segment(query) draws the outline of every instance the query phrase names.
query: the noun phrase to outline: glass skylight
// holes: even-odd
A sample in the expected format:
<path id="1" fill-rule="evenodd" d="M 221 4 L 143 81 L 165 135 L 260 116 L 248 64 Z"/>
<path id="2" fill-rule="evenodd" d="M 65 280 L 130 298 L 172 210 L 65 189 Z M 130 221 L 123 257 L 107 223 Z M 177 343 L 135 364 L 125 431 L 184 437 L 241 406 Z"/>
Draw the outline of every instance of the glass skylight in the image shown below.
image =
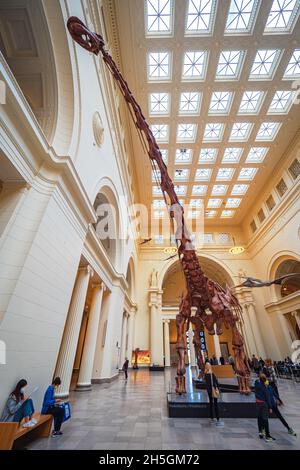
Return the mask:
<path id="1" fill-rule="evenodd" d="M 221 196 L 226 195 L 228 188 L 228 186 L 226 185 L 214 185 L 212 191 L 212 196 Z"/>
<path id="2" fill-rule="evenodd" d="M 198 169 L 196 170 L 195 179 L 197 181 L 209 181 L 209 180 L 211 176 L 212 170 L 210 169 Z"/>
<path id="3" fill-rule="evenodd" d="M 207 208 L 218 208 L 220 207 L 222 203 L 222 199 L 209 199 L 207 204 Z"/>
<path id="4" fill-rule="evenodd" d="M 262 91 L 246 91 L 243 95 L 239 109 L 238 113 L 241 114 L 256 114 L 259 112 L 265 93 Z"/>
<path id="5" fill-rule="evenodd" d="M 271 9 L 267 22 L 265 29 L 265 33 L 288 33 L 292 31 L 298 17 L 300 6 L 300 0 L 274 0 Z"/>
<path id="6" fill-rule="evenodd" d="M 186 26 L 186 34 L 204 35 L 211 34 L 213 28 L 215 13 L 216 12 L 217 0 L 189 0 L 188 4 L 188 8 Z"/>
<path id="7" fill-rule="evenodd" d="M 234 184 L 231 194 L 233 196 L 240 196 L 245 195 L 249 187 L 249 185 L 243 184 L 236 184 L 235 186 Z"/>
<path id="8" fill-rule="evenodd" d="M 230 210 L 223 210 L 221 214 L 221 218 L 232 218 L 234 216 L 235 212 L 236 211 Z"/>
<path id="9" fill-rule="evenodd" d="M 164 124 L 155 124 L 150 126 L 153 134 L 155 138 L 158 142 L 167 142 L 168 140 L 168 134 L 169 130 L 168 125 Z"/>
<path id="10" fill-rule="evenodd" d="M 209 110 L 209 114 L 228 114 L 231 106 L 233 94 L 232 92 L 213 92 L 211 100 Z"/>
<path id="11" fill-rule="evenodd" d="M 189 51 L 184 53 L 183 65 L 183 69 L 182 80 L 204 80 L 205 78 L 207 64 L 208 58 L 208 51 Z"/>
<path id="12" fill-rule="evenodd" d="M 202 149 L 200 150 L 199 161 L 200 164 L 207 164 L 214 163 L 216 160 L 217 153 L 217 149 L 212 148 L 208 148 L 206 149 Z"/>
<path id="13" fill-rule="evenodd" d="M 201 215 L 201 211 L 197 210 L 189 210 L 188 213 L 188 219 L 196 219 L 200 217 Z"/>
<path id="14" fill-rule="evenodd" d="M 176 164 L 180 164 L 184 163 L 187 164 L 192 162 L 192 150 L 190 149 L 177 149 L 176 151 L 175 162 Z"/>
<path id="15" fill-rule="evenodd" d="M 246 122 L 242 123 L 234 123 L 232 129 L 230 136 L 230 141 L 247 141 L 251 132 L 253 125 L 253 124 Z"/>
<path id="16" fill-rule="evenodd" d="M 174 173 L 174 179 L 177 181 L 187 181 L 189 176 L 189 170 L 187 169 L 176 169 Z"/>
<path id="17" fill-rule="evenodd" d="M 243 149 L 241 148 L 226 148 L 224 154 L 222 161 L 222 163 L 238 163 L 240 159 Z"/>
<path id="18" fill-rule="evenodd" d="M 161 174 L 159 170 L 152 170 L 152 180 L 153 182 L 157 182 L 161 180 Z"/>
<path id="19" fill-rule="evenodd" d="M 296 93 L 292 91 L 280 90 L 278 90 L 275 94 L 272 101 L 268 111 L 268 114 L 286 114 L 289 112 L 294 100 Z"/>
<path id="20" fill-rule="evenodd" d="M 268 79 L 272 79 L 276 68 L 278 64 L 281 53 L 280 49 L 272 49 L 268 50 L 262 49 L 257 51 L 252 67 L 249 78 L 251 80 L 255 80 L 260 79 L 264 80 Z"/>
<path id="21" fill-rule="evenodd" d="M 172 32 L 172 18 L 173 0 L 146 0 L 146 35 L 170 35 Z"/>
<path id="22" fill-rule="evenodd" d="M 157 219 L 164 218 L 167 214 L 166 210 L 154 210 L 154 218 Z"/>
<path id="23" fill-rule="evenodd" d="M 171 54 L 168 52 L 149 52 L 148 55 L 148 79 L 152 81 L 170 80 L 171 76 Z"/>
<path id="24" fill-rule="evenodd" d="M 205 211 L 205 217 L 209 218 L 213 218 L 216 217 L 217 213 L 217 211 L 213 210 L 207 210 L 209 211 Z"/>
<path id="25" fill-rule="evenodd" d="M 242 168 L 239 175 L 238 179 L 241 180 L 253 180 L 256 174 L 258 169 L 256 168 Z"/>
<path id="26" fill-rule="evenodd" d="M 281 126 L 281 123 L 277 122 L 266 122 L 262 123 L 257 135 L 256 138 L 257 141 L 273 141 L 275 138 Z"/>
<path id="27" fill-rule="evenodd" d="M 168 150 L 166 149 L 160 149 L 160 150 L 162 157 L 163 160 L 166 165 L 168 162 Z"/>
<path id="28" fill-rule="evenodd" d="M 162 235 L 155 235 L 154 238 L 156 244 L 163 244 L 164 242 L 164 236 Z"/>
<path id="29" fill-rule="evenodd" d="M 240 74 L 243 61 L 244 57 L 244 51 L 232 50 L 234 51 L 223 51 L 221 52 L 217 68 L 216 79 L 219 80 L 235 80 L 239 79 Z"/>
<path id="30" fill-rule="evenodd" d="M 230 181 L 232 178 L 235 171 L 235 169 L 233 168 L 222 168 L 218 170 L 216 181 Z"/>
<path id="31" fill-rule="evenodd" d="M 194 184 L 192 193 L 193 195 L 204 196 L 206 194 L 207 190 L 207 186 L 203 185 L 195 185 Z"/>
<path id="32" fill-rule="evenodd" d="M 189 206 L 192 208 L 201 208 L 203 205 L 203 201 L 200 199 L 191 199 L 190 202 Z"/>
<path id="33" fill-rule="evenodd" d="M 288 79 L 295 79 L 300 78 L 300 49 L 295 49 L 290 60 L 286 70 L 283 78 Z"/>
<path id="34" fill-rule="evenodd" d="M 155 196 L 162 196 L 163 194 L 160 186 L 153 186 L 152 189 L 152 194 Z"/>
<path id="35" fill-rule="evenodd" d="M 175 185 L 174 187 L 175 191 L 178 196 L 182 196 L 186 194 L 187 187 L 183 185 Z"/>
<path id="36" fill-rule="evenodd" d="M 203 141 L 208 142 L 206 141 L 210 141 L 214 142 L 217 141 L 221 141 L 223 135 L 224 129 L 224 124 L 220 123 L 209 123 L 208 125 L 207 123 L 204 132 Z"/>
<path id="37" fill-rule="evenodd" d="M 258 0 L 231 0 L 225 31 L 225 34 L 244 34 L 251 33 L 252 31 L 256 16 L 258 4 Z"/>
<path id="38" fill-rule="evenodd" d="M 182 92 L 180 96 L 179 114 L 183 115 L 186 114 L 199 114 L 200 108 L 200 106 L 201 94 L 197 92 Z"/>
<path id="39" fill-rule="evenodd" d="M 179 124 L 177 130 L 177 141 L 180 142 L 194 142 L 196 135 L 197 125 L 195 124 Z"/>
<path id="40" fill-rule="evenodd" d="M 162 199 L 160 200 L 153 200 L 153 208 L 156 209 L 164 209 L 166 205 L 164 200 Z"/>
<path id="41" fill-rule="evenodd" d="M 240 203 L 241 203 L 241 199 L 239 198 L 230 198 L 227 200 L 226 207 L 227 208 L 235 208 L 239 207 Z"/>
<path id="42" fill-rule="evenodd" d="M 149 99 L 150 110 L 150 114 L 157 115 L 164 115 L 169 114 L 170 101 L 170 97 L 169 93 L 151 93 Z"/>
<path id="43" fill-rule="evenodd" d="M 252 147 L 250 150 L 246 160 L 246 163 L 262 163 L 269 149 L 268 148 L 260 147 Z"/>

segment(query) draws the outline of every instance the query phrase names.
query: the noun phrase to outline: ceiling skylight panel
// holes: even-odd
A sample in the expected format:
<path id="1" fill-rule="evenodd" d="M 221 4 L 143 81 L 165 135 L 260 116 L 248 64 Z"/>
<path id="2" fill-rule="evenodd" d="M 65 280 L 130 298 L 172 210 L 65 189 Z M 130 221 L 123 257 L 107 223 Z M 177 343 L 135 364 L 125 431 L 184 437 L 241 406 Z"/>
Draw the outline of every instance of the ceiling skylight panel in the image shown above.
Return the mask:
<path id="1" fill-rule="evenodd" d="M 186 22 L 186 31 L 185 29 L 187 35 L 208 35 L 212 33 L 216 11 L 217 4 L 217 0 L 188 0 L 188 8 Z"/>
<path id="2" fill-rule="evenodd" d="M 192 150 L 190 149 L 177 149 L 176 151 L 175 162 L 176 164 L 180 164 L 185 163 L 183 164 L 188 164 L 192 162 Z"/>
<path id="3" fill-rule="evenodd" d="M 253 124 L 246 122 L 242 123 L 234 123 L 232 129 L 229 141 L 247 141 L 251 132 L 253 125 Z"/>
<path id="4" fill-rule="evenodd" d="M 234 168 L 222 168 L 218 170 L 218 171 L 216 179 L 218 181 L 230 181 L 232 178 L 234 174 L 235 170 Z"/>
<path id="5" fill-rule="evenodd" d="M 174 177 L 175 181 L 187 181 L 189 177 L 189 170 L 187 169 L 176 169 L 174 173 Z"/>
<path id="6" fill-rule="evenodd" d="M 226 185 L 220 184 L 218 185 L 214 185 L 212 191 L 212 196 L 222 196 L 226 195 L 228 188 L 228 186 Z"/>
<path id="7" fill-rule="evenodd" d="M 257 168 L 242 168 L 239 175 L 238 180 L 253 180 L 258 170 Z"/>
<path id="8" fill-rule="evenodd" d="M 192 208 L 202 208 L 203 206 L 203 201 L 200 199 L 191 199 L 189 205 Z"/>
<path id="9" fill-rule="evenodd" d="M 162 157 L 163 160 L 166 165 L 168 162 L 168 150 L 166 149 L 160 149 L 160 150 Z"/>
<path id="10" fill-rule="evenodd" d="M 222 199 L 209 199 L 207 204 L 207 208 L 218 208 L 220 207 L 222 203 Z"/>
<path id="11" fill-rule="evenodd" d="M 173 0 L 146 0 L 146 35 L 150 36 L 155 35 L 172 35 L 172 22 L 173 4 Z"/>
<path id="12" fill-rule="evenodd" d="M 202 149 L 200 150 L 199 159 L 199 163 L 202 164 L 211 164 L 215 162 L 216 160 L 217 153 L 217 149 L 212 148 L 208 148 L 206 149 Z"/>
<path id="13" fill-rule="evenodd" d="M 234 216 L 235 212 L 236 211 L 230 210 L 223 210 L 221 214 L 221 218 L 232 218 Z"/>
<path id="14" fill-rule="evenodd" d="M 275 94 L 272 101 L 268 111 L 268 114 L 286 114 L 289 112 L 296 94 L 296 92 L 284 90 L 278 90 Z"/>
<path id="15" fill-rule="evenodd" d="M 235 208 L 239 207 L 240 203 L 241 203 L 241 199 L 239 198 L 230 198 L 227 200 L 226 207 L 227 208 Z"/>
<path id="16" fill-rule="evenodd" d="M 195 124 L 179 124 L 177 130 L 177 141 L 180 142 L 194 142 L 196 135 L 197 125 Z"/>
<path id="17" fill-rule="evenodd" d="M 199 114 L 200 108 L 200 106 L 201 94 L 197 92 L 182 92 L 180 96 L 179 114 L 183 115 L 188 114 Z"/>
<path id="18" fill-rule="evenodd" d="M 162 187 L 155 185 L 157 186 L 153 186 L 152 189 L 152 194 L 155 196 L 162 196 L 163 194 L 161 188 Z"/>
<path id="19" fill-rule="evenodd" d="M 252 147 L 250 150 L 246 160 L 246 163 L 262 163 L 269 149 L 264 147 Z"/>
<path id="20" fill-rule="evenodd" d="M 162 198 L 162 200 L 153 200 L 153 208 L 156 209 L 164 209 L 166 206 L 165 202 Z"/>
<path id="21" fill-rule="evenodd" d="M 265 93 L 262 91 L 246 91 L 243 95 L 239 109 L 238 113 L 241 114 L 256 114 L 259 112 Z"/>
<path id="22" fill-rule="evenodd" d="M 209 109 L 209 114 L 228 114 L 231 106 L 233 96 L 233 92 L 225 92 L 221 91 L 223 92 L 214 92 L 212 95 L 210 104 Z"/>
<path id="23" fill-rule="evenodd" d="M 273 141 L 275 138 L 281 126 L 281 123 L 275 122 L 266 122 L 262 123 L 260 128 L 256 137 L 256 141 Z"/>
<path id="24" fill-rule="evenodd" d="M 221 51 L 217 68 L 216 76 L 216 80 L 235 80 L 239 79 L 240 74 L 245 53 L 239 50 L 234 50 L 230 51 Z"/>
<path id="25" fill-rule="evenodd" d="M 206 71 L 208 59 L 208 51 L 188 51 L 184 53 L 182 80 L 204 80 L 205 78 Z"/>
<path id="26" fill-rule="evenodd" d="M 207 142 L 208 141 L 214 142 L 217 141 L 221 141 L 223 135 L 224 129 L 224 124 L 220 123 L 210 123 L 205 125 L 207 126 L 205 127 L 203 141 Z"/>
<path id="27" fill-rule="evenodd" d="M 158 142 L 167 142 L 168 140 L 168 136 L 169 130 L 168 125 L 164 124 L 153 124 L 155 125 L 151 125 L 151 130 L 155 138 Z"/>
<path id="28" fill-rule="evenodd" d="M 161 174 L 159 170 L 152 170 L 152 182 L 157 182 L 161 180 Z"/>
<path id="29" fill-rule="evenodd" d="M 243 184 L 236 184 L 235 186 L 234 184 L 231 194 L 233 196 L 240 196 L 245 195 L 248 189 L 249 189 L 249 185 Z"/>
<path id="30" fill-rule="evenodd" d="M 170 80 L 171 76 L 171 54 L 168 52 L 149 52 L 147 58 L 148 56 L 148 79 L 151 81 Z"/>
<path id="31" fill-rule="evenodd" d="M 205 217 L 208 218 L 212 218 L 216 217 L 217 213 L 217 211 L 213 210 L 207 210 L 209 211 L 205 211 Z"/>
<path id="32" fill-rule="evenodd" d="M 238 163 L 240 159 L 243 149 L 241 148 L 226 148 L 224 154 L 222 161 L 222 163 Z"/>
<path id="33" fill-rule="evenodd" d="M 149 99 L 150 110 L 150 114 L 155 115 L 165 115 L 169 114 L 170 104 L 170 98 L 169 93 L 151 93 Z"/>
<path id="34" fill-rule="evenodd" d="M 300 78 L 300 49 L 295 49 L 294 51 L 287 67 L 283 78 L 288 79 L 295 79 Z"/>
<path id="35" fill-rule="evenodd" d="M 265 33 L 288 33 L 292 31 L 295 24 L 297 20 L 300 8 L 300 0 L 274 0 L 267 21 L 265 29 Z"/>
<path id="36" fill-rule="evenodd" d="M 268 50 L 262 49 L 257 51 L 252 67 L 249 78 L 250 80 L 254 80 L 260 79 L 264 80 L 268 79 L 272 79 L 276 68 L 279 62 L 279 59 L 281 54 L 281 50 L 277 49 L 272 49 Z"/>
<path id="37" fill-rule="evenodd" d="M 186 194 L 187 187 L 183 185 L 175 185 L 174 187 L 175 193 L 176 191 L 177 196 L 182 196 Z"/>
<path id="38" fill-rule="evenodd" d="M 207 191 L 207 186 L 203 185 L 194 185 L 193 187 L 192 194 L 194 195 L 201 196 L 205 196 L 205 195 Z"/>
<path id="39" fill-rule="evenodd" d="M 258 8 L 259 2 L 258 0 L 231 0 L 230 6 L 225 29 L 225 34 L 247 34 L 251 33 L 254 25 Z"/>
<path id="40" fill-rule="evenodd" d="M 198 169 L 196 170 L 195 179 L 197 181 L 209 181 L 212 173 L 212 170 L 210 169 Z"/>

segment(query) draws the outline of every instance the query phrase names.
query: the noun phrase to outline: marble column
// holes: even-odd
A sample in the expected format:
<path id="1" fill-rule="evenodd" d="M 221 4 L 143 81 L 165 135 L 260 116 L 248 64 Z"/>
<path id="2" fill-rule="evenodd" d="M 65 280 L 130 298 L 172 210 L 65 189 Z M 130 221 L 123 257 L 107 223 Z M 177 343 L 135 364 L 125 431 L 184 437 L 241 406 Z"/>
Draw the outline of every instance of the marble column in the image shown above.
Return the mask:
<path id="1" fill-rule="evenodd" d="M 266 355 L 266 354 L 261 335 L 258 323 L 255 306 L 253 302 L 248 302 L 246 306 L 249 316 L 250 323 L 252 328 L 254 338 L 257 349 L 258 355 L 265 359 Z"/>
<path id="2" fill-rule="evenodd" d="M 126 349 L 127 331 L 128 313 L 124 311 L 123 320 L 122 337 L 121 348 L 120 363 L 119 367 L 122 368 L 125 361 L 126 353 Z"/>
<path id="3" fill-rule="evenodd" d="M 292 312 L 293 317 L 294 316 L 299 329 L 300 331 L 300 313 L 297 311 L 293 311 L 295 312 Z"/>
<path id="4" fill-rule="evenodd" d="M 190 357 L 190 365 L 191 367 L 195 367 L 196 365 L 196 358 L 195 349 L 193 341 L 193 331 L 192 324 L 190 321 L 189 328 L 189 339 Z"/>
<path id="5" fill-rule="evenodd" d="M 170 341 L 169 328 L 170 320 L 164 320 L 164 343 L 165 349 L 164 347 L 165 353 L 165 365 L 166 367 L 170 367 L 171 366 L 170 355 Z"/>
<path id="6" fill-rule="evenodd" d="M 56 394 L 57 397 L 64 398 L 69 396 L 69 392 L 77 346 L 85 303 L 90 278 L 93 274 L 93 269 L 89 266 L 78 269 L 78 274 L 76 279 L 71 301 L 66 322 L 61 345 L 57 363 L 54 375 L 61 377 L 61 384 Z"/>
<path id="7" fill-rule="evenodd" d="M 126 354 L 128 358 L 129 362 L 129 367 L 131 367 L 132 363 L 132 356 L 133 346 L 134 336 L 135 316 L 136 309 L 137 308 L 133 307 L 130 310 L 130 312 L 128 320 L 128 341 Z"/>
<path id="8" fill-rule="evenodd" d="M 278 312 L 278 316 L 280 324 L 281 324 L 282 332 L 283 332 L 286 344 L 286 346 L 282 352 L 282 356 L 285 356 L 290 355 L 291 351 L 291 347 L 293 340 L 290 334 L 290 332 L 287 323 L 288 320 L 286 319 L 285 315 L 280 312 Z"/>
<path id="9" fill-rule="evenodd" d="M 250 358 L 251 358 L 253 354 L 258 355 L 259 355 L 259 351 L 257 349 L 251 325 L 249 320 L 249 316 L 247 308 L 246 308 L 244 304 L 243 313 L 244 326 L 245 336 L 245 340 L 247 341 Z"/>
<path id="10" fill-rule="evenodd" d="M 92 376 L 94 359 L 95 355 L 98 333 L 102 302 L 103 294 L 105 287 L 103 283 L 93 285 L 92 299 L 84 345 L 80 368 L 80 371 L 77 386 L 78 391 L 91 390 L 91 380 Z"/>
<path id="11" fill-rule="evenodd" d="M 218 364 L 219 363 L 221 355 L 221 351 L 219 337 L 216 333 L 216 325 L 214 326 L 215 332 L 215 334 L 213 336 L 214 343 L 215 355 L 218 360 Z"/>

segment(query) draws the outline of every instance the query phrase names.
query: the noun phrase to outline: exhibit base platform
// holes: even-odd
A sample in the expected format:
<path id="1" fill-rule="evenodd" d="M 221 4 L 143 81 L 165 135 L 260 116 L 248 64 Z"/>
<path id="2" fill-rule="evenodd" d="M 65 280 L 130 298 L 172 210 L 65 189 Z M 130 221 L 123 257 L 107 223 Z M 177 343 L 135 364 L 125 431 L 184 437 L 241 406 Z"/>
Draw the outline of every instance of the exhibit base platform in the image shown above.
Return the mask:
<path id="1" fill-rule="evenodd" d="M 167 393 L 167 399 L 168 411 L 169 417 L 180 418 L 210 418 L 209 400 L 206 392 L 195 392 L 182 395 L 178 395 L 175 393 Z M 242 395 L 239 393 L 222 393 L 218 403 L 221 418 L 257 418 L 257 411 L 254 394 L 246 395 Z"/>
<path id="2" fill-rule="evenodd" d="M 238 393 L 239 391 L 239 389 L 238 384 L 230 383 L 223 383 L 219 381 L 220 391 L 226 393 Z M 199 379 L 194 379 L 193 377 L 193 384 L 196 389 L 201 390 L 206 390 L 206 387 L 204 382 Z M 254 388 L 255 387 L 251 387 L 252 392 Z"/>
<path id="3" fill-rule="evenodd" d="M 154 366 L 150 366 L 149 369 L 150 372 L 157 371 L 164 371 L 164 366 L 152 365 Z"/>

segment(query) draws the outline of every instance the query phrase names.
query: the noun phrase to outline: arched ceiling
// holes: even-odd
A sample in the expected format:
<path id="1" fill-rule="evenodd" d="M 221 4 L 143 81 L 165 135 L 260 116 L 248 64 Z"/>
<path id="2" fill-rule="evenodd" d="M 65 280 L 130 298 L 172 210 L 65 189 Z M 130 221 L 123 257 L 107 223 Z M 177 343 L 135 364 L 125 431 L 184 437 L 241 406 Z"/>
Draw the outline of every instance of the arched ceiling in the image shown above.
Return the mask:
<path id="1" fill-rule="evenodd" d="M 106 9 L 117 16 L 106 19 L 115 27 L 114 45 L 119 40 L 123 73 L 155 134 L 166 159 L 170 175 L 175 181 L 180 199 L 195 210 L 191 217 L 196 216 L 197 204 L 203 200 L 207 225 L 239 224 L 248 213 L 258 193 L 266 183 L 288 147 L 299 131 L 300 107 L 293 104 L 295 89 L 293 82 L 300 77 L 300 1 L 260 0 L 104 0 L 111 8 Z M 158 217 L 162 217 L 164 206 L 160 192 L 156 191 L 150 164 L 140 144 L 136 130 L 132 124 L 131 128 L 138 179 L 140 201 L 149 207 L 155 201 Z"/>

